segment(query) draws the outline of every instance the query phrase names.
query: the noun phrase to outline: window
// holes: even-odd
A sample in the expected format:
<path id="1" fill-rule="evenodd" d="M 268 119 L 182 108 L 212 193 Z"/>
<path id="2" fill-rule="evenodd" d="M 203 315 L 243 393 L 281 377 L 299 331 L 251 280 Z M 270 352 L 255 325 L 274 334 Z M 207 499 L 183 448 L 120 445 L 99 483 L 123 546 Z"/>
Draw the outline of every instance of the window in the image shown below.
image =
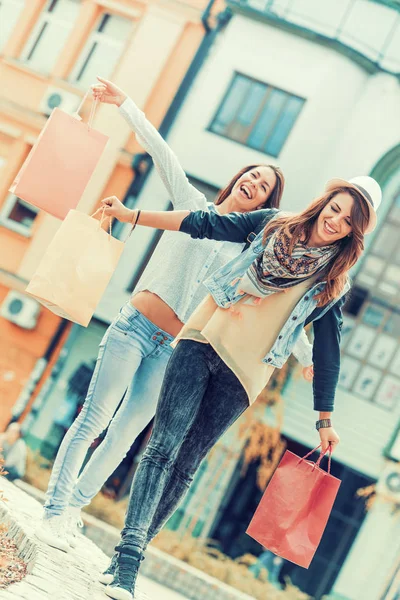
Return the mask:
<path id="1" fill-rule="evenodd" d="M 30 237 L 32 232 L 33 225 L 39 211 L 39 209 L 27 203 L 14 195 L 9 195 L 0 211 L 0 226 L 3 226 L 20 234 L 26 237 Z"/>
<path id="2" fill-rule="evenodd" d="M 100 75 L 107 78 L 111 76 L 116 67 L 125 45 L 132 30 L 132 21 L 116 15 L 107 14 L 103 14 L 96 28 L 89 37 L 80 57 L 72 74 L 71 80 L 78 83 L 84 88 L 87 88 L 96 81 L 96 76 Z"/>
<path id="3" fill-rule="evenodd" d="M 377 234 L 365 259 L 357 275 L 354 299 L 347 304 L 342 333 L 342 342 L 343 354 L 340 378 L 340 385 L 346 389 L 367 400 L 389 410 L 396 409 L 400 403 L 400 240 L 398 232 L 400 220 L 400 190 L 394 200 L 385 222 Z"/>
<path id="4" fill-rule="evenodd" d="M 0 30 L 0 51 L 2 51 L 12 32 L 24 7 L 24 0 L 0 0 L 0 21 L 1 25 Z"/>
<path id="5" fill-rule="evenodd" d="M 233 140 L 270 155 L 277 157 L 289 135 L 305 102 L 304 99 L 269 85 L 236 73 L 210 127 L 210 131 Z"/>
<path id="6" fill-rule="evenodd" d="M 75 22 L 77 18 L 80 6 L 79 0 L 49 0 L 46 6 L 43 10 L 22 54 L 21 59 L 28 63 L 30 67 L 45 74 L 50 74 L 55 65 L 60 53 L 64 46 Z"/>
<path id="7" fill-rule="evenodd" d="M 399 234 L 400 216 L 400 189 L 395 197 L 391 208 L 385 222 L 379 231 L 374 240 L 366 258 L 363 263 L 357 275 L 357 284 L 367 289 L 373 289 L 376 296 L 391 304 L 400 304 L 400 238 Z"/>

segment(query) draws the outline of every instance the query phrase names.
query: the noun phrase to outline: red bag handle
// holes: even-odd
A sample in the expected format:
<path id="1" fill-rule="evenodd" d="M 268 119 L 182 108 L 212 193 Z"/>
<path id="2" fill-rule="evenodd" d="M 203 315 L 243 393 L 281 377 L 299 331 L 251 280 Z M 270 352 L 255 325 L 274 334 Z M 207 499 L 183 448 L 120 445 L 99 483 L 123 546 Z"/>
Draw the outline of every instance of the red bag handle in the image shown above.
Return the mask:
<path id="1" fill-rule="evenodd" d="M 323 458 L 326 454 L 328 451 L 328 474 L 330 474 L 331 467 L 332 447 L 330 443 L 328 447 L 328 448 L 324 451 L 320 453 L 320 455 L 318 459 L 314 464 L 314 468 L 319 467 L 320 469 L 320 464 Z M 323 445 L 321 444 L 320 444 L 303 457 L 301 458 L 299 462 L 303 461 L 311 455 Z"/>

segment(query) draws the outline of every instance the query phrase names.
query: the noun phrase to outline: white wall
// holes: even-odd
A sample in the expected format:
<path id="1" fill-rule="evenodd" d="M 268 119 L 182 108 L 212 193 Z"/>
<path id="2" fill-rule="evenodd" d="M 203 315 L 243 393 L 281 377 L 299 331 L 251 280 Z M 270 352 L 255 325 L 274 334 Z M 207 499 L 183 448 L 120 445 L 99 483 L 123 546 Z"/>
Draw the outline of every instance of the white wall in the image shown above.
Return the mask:
<path id="1" fill-rule="evenodd" d="M 236 170 L 249 163 L 260 162 L 272 162 L 281 166 L 287 178 L 285 205 L 293 209 L 301 209 L 321 188 L 320 168 L 330 153 L 343 123 L 347 122 L 350 107 L 356 103 L 369 78 L 360 68 L 344 57 L 328 49 L 265 24 L 240 16 L 235 16 L 225 32 L 220 38 L 192 91 L 168 139 L 178 156 L 184 157 L 183 166 L 190 173 L 220 186 L 224 185 Z M 306 98 L 306 103 L 279 157 L 274 158 L 206 131 L 214 115 L 235 71 L 242 73 Z M 339 92 L 348 81 L 345 94 Z"/>
<path id="2" fill-rule="evenodd" d="M 220 37 L 187 100 L 168 139 L 188 173 L 222 187 L 234 172 L 246 164 L 256 161 L 278 163 L 283 169 L 287 179 L 284 206 L 299 210 L 322 190 L 326 179 L 337 176 L 348 176 L 369 172 L 380 157 L 399 141 L 400 119 L 400 86 L 395 78 L 384 74 L 370 76 L 347 58 L 330 49 L 265 24 L 237 15 Z M 279 157 L 271 157 L 206 131 L 236 70 L 242 73 L 306 98 L 306 103 Z"/>
<path id="3" fill-rule="evenodd" d="M 338 387 L 336 395 L 335 408 L 333 415 L 334 425 L 340 436 L 341 442 L 335 451 L 335 459 L 368 476 L 378 478 L 384 466 L 383 451 L 391 438 L 395 430 L 400 417 L 400 404 L 394 412 L 389 412 Z M 315 447 L 319 444 L 319 437 L 315 429 L 315 422 L 319 414 L 313 410 L 313 402 L 312 387 L 301 378 L 292 379 L 284 395 L 284 416 L 283 433 L 289 437 L 295 439 L 308 446 Z"/>
<path id="4" fill-rule="evenodd" d="M 400 550 L 400 521 L 397 515 L 393 515 L 393 506 L 382 500 L 377 500 L 365 520 L 334 585 L 334 592 L 341 594 L 352 600 L 374 600 L 381 599 L 388 582 L 389 575 L 394 564 L 398 561 Z"/>

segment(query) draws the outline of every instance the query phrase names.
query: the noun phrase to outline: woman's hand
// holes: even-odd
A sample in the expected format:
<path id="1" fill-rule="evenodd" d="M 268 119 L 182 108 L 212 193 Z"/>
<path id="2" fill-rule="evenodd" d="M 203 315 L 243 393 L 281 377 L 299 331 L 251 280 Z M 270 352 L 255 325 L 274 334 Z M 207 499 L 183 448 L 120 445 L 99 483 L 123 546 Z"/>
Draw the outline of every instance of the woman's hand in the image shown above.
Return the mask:
<path id="1" fill-rule="evenodd" d="M 135 211 L 131 210 L 124 206 L 116 196 L 112 196 L 106 198 L 101 201 L 101 205 L 106 208 L 104 212 L 106 216 L 114 217 L 122 222 L 132 222 L 133 217 Z"/>
<path id="2" fill-rule="evenodd" d="M 307 367 L 303 367 L 302 372 L 303 377 L 306 381 L 310 382 L 313 380 L 314 376 L 314 367 L 315 366 L 311 365 Z"/>
<path id="3" fill-rule="evenodd" d="M 332 453 L 341 440 L 333 427 L 328 427 L 326 428 L 320 428 L 319 433 L 321 444 L 321 452 L 323 453 L 327 451 L 330 445 Z"/>
<path id="4" fill-rule="evenodd" d="M 105 103 L 114 104 L 119 107 L 125 100 L 127 96 L 121 89 L 111 82 L 101 77 L 97 77 L 100 83 L 91 86 L 93 96 L 101 102 Z"/>

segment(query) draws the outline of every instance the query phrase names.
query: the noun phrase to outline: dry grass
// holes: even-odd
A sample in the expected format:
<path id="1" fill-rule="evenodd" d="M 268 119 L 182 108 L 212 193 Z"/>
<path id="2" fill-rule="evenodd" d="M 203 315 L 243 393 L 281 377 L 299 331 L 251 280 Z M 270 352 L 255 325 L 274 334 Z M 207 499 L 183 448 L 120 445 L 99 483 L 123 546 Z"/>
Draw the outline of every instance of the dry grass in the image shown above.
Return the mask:
<path id="1" fill-rule="evenodd" d="M 9 538 L 7 536 L 5 526 L 0 526 L 0 590 L 8 587 L 11 583 L 15 583 L 22 580 L 26 575 L 26 565 L 18 556 L 18 549 L 14 542 Z"/>
<path id="2" fill-rule="evenodd" d="M 84 508 L 84 511 L 107 523 L 120 529 L 123 529 L 125 514 L 128 502 L 128 498 L 116 503 L 99 492 L 95 497 L 89 506 Z M 44 458 L 37 452 L 35 453 L 28 449 L 27 466 L 24 481 L 36 488 L 45 492 L 47 489 L 51 473 L 52 463 Z"/>
<path id="3" fill-rule="evenodd" d="M 84 508 L 84 511 L 101 520 L 119 529 L 123 528 L 125 519 L 125 515 L 128 503 L 128 497 L 118 502 L 109 498 L 108 498 L 101 493 L 98 493 L 93 499 L 90 505 Z"/>
<path id="4" fill-rule="evenodd" d="M 248 568 L 257 561 L 256 557 L 249 554 L 234 560 L 222 553 L 209 542 L 205 544 L 203 540 L 186 535 L 183 538 L 174 531 L 163 530 L 152 543 L 157 548 L 176 558 L 241 591 L 258 600 L 294 600 L 310 600 L 309 596 L 298 589 L 289 582 L 285 590 L 277 590 L 272 584 L 267 581 L 267 572 L 264 568 L 260 579 L 256 579 Z"/>
<path id="5" fill-rule="evenodd" d="M 40 452 L 33 452 L 28 447 L 27 457 L 26 472 L 23 480 L 39 490 L 46 491 L 48 486 L 49 479 L 50 479 L 52 463 L 40 455 Z"/>
<path id="6" fill-rule="evenodd" d="M 7 473 L 4 468 L 4 460 L 1 453 L 2 449 L 0 447 L 0 477 L 1 477 L 7 474 Z M 3 490 L 0 489 L 0 502 L 3 501 L 7 501 L 7 500 L 4 496 Z"/>

